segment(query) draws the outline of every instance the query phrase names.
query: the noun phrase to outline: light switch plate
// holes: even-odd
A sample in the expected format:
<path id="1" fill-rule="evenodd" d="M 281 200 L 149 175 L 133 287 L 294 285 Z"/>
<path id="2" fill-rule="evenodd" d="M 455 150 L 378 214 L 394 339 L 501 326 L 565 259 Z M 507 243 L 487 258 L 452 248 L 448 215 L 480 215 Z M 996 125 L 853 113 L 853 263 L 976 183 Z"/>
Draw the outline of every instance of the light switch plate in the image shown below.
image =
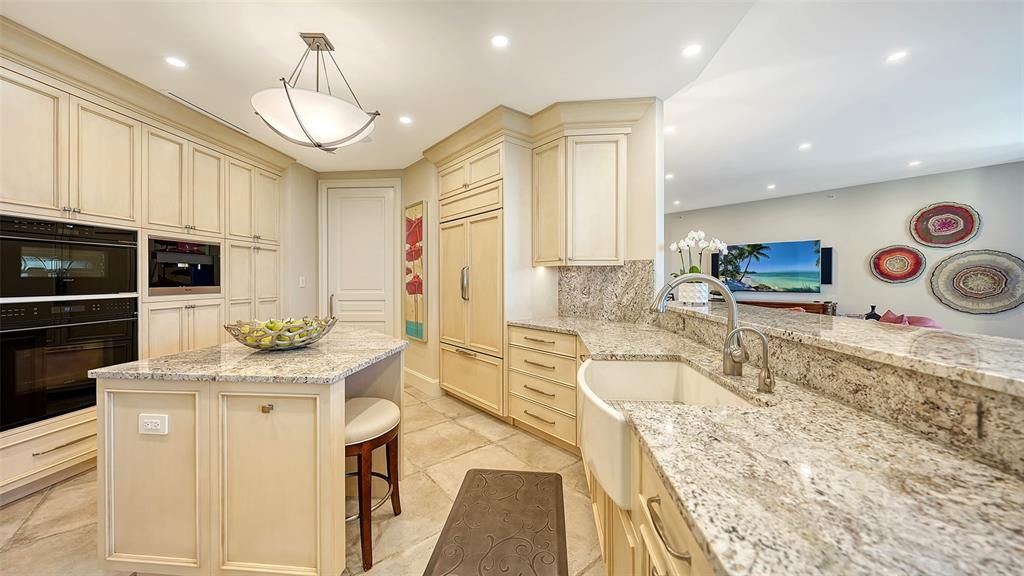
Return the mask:
<path id="1" fill-rule="evenodd" d="M 299 276 L 298 287 L 301 288 L 305 288 L 306 286 L 306 277 L 304 276 Z"/>
<path id="2" fill-rule="evenodd" d="M 139 423 L 138 425 L 140 434 L 161 435 L 167 435 L 169 431 L 169 424 L 168 415 L 164 414 L 147 414 L 143 413 L 139 415 Z"/>

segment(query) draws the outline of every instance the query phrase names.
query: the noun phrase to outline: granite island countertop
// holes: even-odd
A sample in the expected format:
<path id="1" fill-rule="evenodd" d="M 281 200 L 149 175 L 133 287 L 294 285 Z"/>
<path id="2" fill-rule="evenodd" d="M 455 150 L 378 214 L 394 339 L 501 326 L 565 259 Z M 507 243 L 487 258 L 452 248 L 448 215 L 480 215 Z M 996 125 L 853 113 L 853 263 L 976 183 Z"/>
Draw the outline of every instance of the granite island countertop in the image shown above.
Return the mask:
<path id="1" fill-rule="evenodd" d="M 232 340 L 221 345 L 91 370 L 88 376 L 99 379 L 211 381 L 332 384 L 356 372 L 405 349 L 408 342 L 379 332 L 363 328 L 339 325 L 320 341 L 306 347 L 287 351 L 257 351 Z"/>
<path id="2" fill-rule="evenodd" d="M 870 574 L 1024 574 L 1024 480 L 983 464 L 907 430 L 780 379 L 773 395 L 756 392 L 757 369 L 741 377 L 722 376 L 720 352 L 656 327 L 569 318 L 514 321 L 509 324 L 577 334 L 596 360 L 680 360 L 752 402 L 753 408 L 705 407 L 668 402 L 614 401 L 650 456 L 707 558 L 719 575 Z"/>

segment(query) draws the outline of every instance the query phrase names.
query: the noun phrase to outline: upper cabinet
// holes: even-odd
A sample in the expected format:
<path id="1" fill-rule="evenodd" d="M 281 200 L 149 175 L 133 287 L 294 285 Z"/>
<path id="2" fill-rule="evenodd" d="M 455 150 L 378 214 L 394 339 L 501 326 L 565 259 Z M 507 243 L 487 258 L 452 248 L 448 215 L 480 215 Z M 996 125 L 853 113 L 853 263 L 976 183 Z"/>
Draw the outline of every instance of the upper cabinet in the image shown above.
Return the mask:
<path id="1" fill-rule="evenodd" d="M 68 191 L 68 131 L 69 97 L 67 93 L 0 67 L 0 209 L 51 217 L 66 215 L 70 210 Z"/>
<path id="2" fill-rule="evenodd" d="M 532 235 L 534 266 L 559 265 L 621 265 L 624 260 L 625 234 L 626 164 L 626 136 L 622 134 L 567 136 L 537 147 L 533 151 Z"/>
<path id="3" fill-rule="evenodd" d="M 146 127 L 143 136 L 143 177 L 144 227 L 182 233 L 218 237 L 223 236 L 223 157 L 217 153 L 159 129 Z"/>
<path id="4" fill-rule="evenodd" d="M 234 160 L 228 160 L 228 236 L 257 242 L 278 243 L 280 239 L 280 178 L 273 174 Z"/>
<path id="5" fill-rule="evenodd" d="M 463 160 L 445 168 L 439 172 L 439 197 L 443 197 L 501 179 L 503 171 L 501 145 L 499 144 L 483 150 Z"/>
<path id="6" fill-rule="evenodd" d="M 70 115 L 70 204 L 75 217 L 95 221 L 126 225 L 140 225 L 142 210 L 141 193 L 142 181 L 141 172 L 142 124 L 137 120 L 79 98 L 71 96 Z"/>

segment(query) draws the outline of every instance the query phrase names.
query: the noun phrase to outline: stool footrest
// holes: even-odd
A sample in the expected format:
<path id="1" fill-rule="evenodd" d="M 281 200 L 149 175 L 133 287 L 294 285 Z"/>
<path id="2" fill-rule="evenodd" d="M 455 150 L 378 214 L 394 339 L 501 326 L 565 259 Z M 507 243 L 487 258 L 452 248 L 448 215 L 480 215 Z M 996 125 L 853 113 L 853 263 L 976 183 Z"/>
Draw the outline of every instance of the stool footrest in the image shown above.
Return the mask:
<path id="1" fill-rule="evenodd" d="M 384 474 L 379 472 L 373 471 L 371 475 L 386 481 L 388 487 L 386 493 L 377 501 L 371 505 L 370 510 L 372 512 L 380 508 L 389 500 L 393 490 L 393 480 Z M 356 513 L 346 517 L 345 521 L 348 522 L 359 518 L 359 514 L 357 511 Z M 352 471 L 354 472 L 347 472 L 345 477 L 353 477 L 358 476 L 358 472 Z"/>

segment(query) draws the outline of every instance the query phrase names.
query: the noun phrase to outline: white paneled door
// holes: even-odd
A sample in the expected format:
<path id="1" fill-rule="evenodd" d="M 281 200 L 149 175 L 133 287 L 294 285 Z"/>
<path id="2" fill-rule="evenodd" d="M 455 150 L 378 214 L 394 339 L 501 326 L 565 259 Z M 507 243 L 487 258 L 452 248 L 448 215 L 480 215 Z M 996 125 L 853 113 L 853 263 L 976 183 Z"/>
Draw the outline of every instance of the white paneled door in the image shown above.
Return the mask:
<path id="1" fill-rule="evenodd" d="M 342 323 L 375 328 L 390 334 L 396 334 L 396 270 L 398 259 L 394 187 L 368 187 L 364 188 L 328 188 L 326 195 L 326 305 Z"/>

